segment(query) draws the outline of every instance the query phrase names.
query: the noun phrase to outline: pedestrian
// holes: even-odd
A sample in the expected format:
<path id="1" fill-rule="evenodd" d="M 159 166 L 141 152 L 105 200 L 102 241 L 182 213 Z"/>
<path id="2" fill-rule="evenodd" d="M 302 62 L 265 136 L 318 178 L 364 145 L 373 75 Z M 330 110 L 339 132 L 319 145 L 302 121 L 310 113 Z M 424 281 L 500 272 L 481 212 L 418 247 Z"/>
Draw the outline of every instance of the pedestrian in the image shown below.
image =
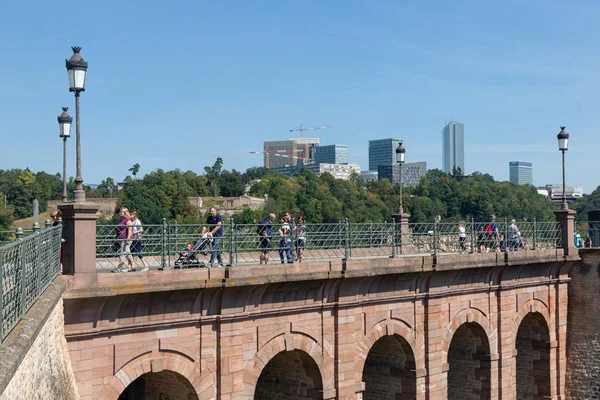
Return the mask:
<path id="1" fill-rule="evenodd" d="M 202 236 L 206 233 L 209 238 L 212 236 L 213 240 L 211 252 L 211 256 L 209 261 L 208 268 L 212 267 L 215 261 L 215 257 L 217 259 L 218 267 L 223 267 L 223 263 L 221 254 L 220 250 L 220 246 L 222 242 L 223 236 L 223 221 L 221 215 L 217 211 L 216 207 L 210 207 L 210 214 L 205 223 L 209 226 L 204 226 L 202 230 Z"/>
<path id="2" fill-rule="evenodd" d="M 268 217 L 261 224 L 258 228 L 258 232 L 260 240 L 259 244 L 261 249 L 260 260 L 260 265 L 264 264 L 267 265 L 269 260 L 269 250 L 272 246 L 273 230 L 273 224 L 276 218 L 275 214 L 270 213 Z"/>
<path id="3" fill-rule="evenodd" d="M 54 210 L 50 215 L 52 219 L 52 227 L 59 225 L 62 221 L 62 212 L 59 210 Z"/>
<path id="4" fill-rule="evenodd" d="M 121 208 L 119 215 L 120 219 L 116 229 L 116 236 L 119 247 L 119 257 L 120 261 L 116 271 L 112 272 L 134 272 L 136 270 L 133 264 L 133 259 L 130 250 L 132 234 L 132 221 L 129 212 L 127 208 Z M 123 268 L 126 260 L 128 264 L 128 268 Z"/>
<path id="5" fill-rule="evenodd" d="M 303 253 L 305 248 L 306 242 L 305 234 L 306 232 L 305 217 L 302 215 L 300 215 L 297 220 L 297 225 L 294 227 L 296 239 L 295 247 L 296 245 L 297 259 L 301 264 L 304 257 Z"/>
<path id="6" fill-rule="evenodd" d="M 510 224 L 508 228 L 508 249 L 511 251 L 517 251 L 521 247 L 520 238 L 521 235 L 516 223 L 515 219 L 512 219 Z"/>
<path id="7" fill-rule="evenodd" d="M 142 238 L 142 234 L 144 230 L 142 226 L 141 222 L 138 217 L 136 211 L 131 211 L 132 225 L 132 234 L 133 242 L 131 246 L 131 251 L 137 253 L 138 258 L 142 262 L 143 266 L 142 272 L 148 271 L 148 265 L 147 260 L 143 257 L 142 252 L 143 247 Z"/>
<path id="8" fill-rule="evenodd" d="M 497 246 L 498 234 L 498 225 L 496 222 L 496 216 L 493 214 L 491 220 L 486 227 L 485 231 L 488 241 L 488 251 L 493 252 Z"/>
<path id="9" fill-rule="evenodd" d="M 464 221 L 459 222 L 459 229 L 458 227 L 459 233 L 459 237 L 460 253 L 462 254 L 467 251 L 466 250 L 466 229 L 465 231 Z"/>
<path id="10" fill-rule="evenodd" d="M 291 252 L 291 231 L 287 213 L 280 217 L 281 227 L 279 231 L 280 236 L 279 245 L 279 252 L 281 264 L 285 264 L 285 258 L 287 258 L 288 264 L 292 264 L 293 260 Z"/>

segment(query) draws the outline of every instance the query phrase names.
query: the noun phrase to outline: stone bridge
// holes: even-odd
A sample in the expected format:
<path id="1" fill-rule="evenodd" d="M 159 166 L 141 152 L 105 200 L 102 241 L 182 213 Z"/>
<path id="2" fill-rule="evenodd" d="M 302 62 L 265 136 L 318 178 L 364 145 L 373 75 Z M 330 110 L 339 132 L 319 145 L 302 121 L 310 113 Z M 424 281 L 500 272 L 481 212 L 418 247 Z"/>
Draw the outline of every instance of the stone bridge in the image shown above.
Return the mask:
<path id="1" fill-rule="evenodd" d="M 81 399 L 454 399 L 561 399 L 565 396 L 568 271 L 579 258 L 573 251 L 558 249 L 522 252 L 343 260 L 287 266 L 252 266 L 229 269 L 153 271 L 143 274 L 99 274 L 83 278 L 75 274 L 64 296 L 65 335 Z"/>

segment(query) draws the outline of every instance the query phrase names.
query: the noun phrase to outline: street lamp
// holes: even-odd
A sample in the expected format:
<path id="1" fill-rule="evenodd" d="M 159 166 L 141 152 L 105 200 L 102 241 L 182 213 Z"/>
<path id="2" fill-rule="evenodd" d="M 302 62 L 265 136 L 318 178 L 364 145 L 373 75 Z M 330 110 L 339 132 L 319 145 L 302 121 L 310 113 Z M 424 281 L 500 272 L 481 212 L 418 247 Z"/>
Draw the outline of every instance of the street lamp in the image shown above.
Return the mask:
<path id="1" fill-rule="evenodd" d="M 74 202 L 85 202 L 85 193 L 83 189 L 83 179 L 81 173 L 81 156 L 80 133 L 80 106 L 79 101 L 80 93 L 85 90 L 85 81 L 88 64 L 80 55 L 81 47 L 72 47 L 73 53 L 72 57 L 68 60 L 66 60 L 66 67 L 68 72 L 69 82 L 69 91 L 75 93 L 76 107 L 76 176 L 75 180 L 76 186 L 74 193 Z"/>
<path id="2" fill-rule="evenodd" d="M 396 150 L 397 162 L 399 165 L 399 184 L 400 188 L 399 203 L 399 214 L 403 214 L 402 193 L 403 190 L 402 185 L 402 165 L 404 164 L 405 156 L 405 151 L 406 151 L 402 143 L 400 143 Z"/>
<path id="3" fill-rule="evenodd" d="M 66 146 L 67 138 L 70 137 L 70 130 L 72 122 L 72 117 L 67 113 L 68 107 L 62 107 L 63 113 L 58 117 L 58 121 L 60 129 L 60 137 L 63 138 L 63 187 L 62 202 L 65 203 L 67 202 L 67 193 L 66 170 L 66 154 L 67 156 Z"/>
<path id="4" fill-rule="evenodd" d="M 557 136 L 558 141 L 559 149 L 562 153 L 562 167 L 563 187 L 561 209 L 566 211 L 568 208 L 566 197 L 566 186 L 565 163 L 565 153 L 568 149 L 568 144 L 569 134 L 565 130 L 566 126 L 562 126 L 561 130 Z"/>

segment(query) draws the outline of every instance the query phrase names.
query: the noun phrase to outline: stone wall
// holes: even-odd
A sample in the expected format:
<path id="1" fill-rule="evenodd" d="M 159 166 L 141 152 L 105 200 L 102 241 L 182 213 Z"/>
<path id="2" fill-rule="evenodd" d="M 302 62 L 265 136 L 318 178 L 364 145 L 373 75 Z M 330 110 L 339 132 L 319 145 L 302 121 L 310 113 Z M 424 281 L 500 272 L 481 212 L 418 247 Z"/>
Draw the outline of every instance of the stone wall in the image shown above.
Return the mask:
<path id="1" fill-rule="evenodd" d="M 517 370 L 522 362 L 543 373 L 543 382 L 533 373 L 524 393 L 550 387 L 550 399 L 565 398 L 567 301 L 568 277 L 564 272 L 577 258 L 554 251 L 526 252 L 352 260 L 287 265 L 281 267 L 241 266 L 229 269 L 156 271 L 145 274 L 100 274 L 97 287 L 71 288 L 65 295 L 65 332 L 76 376 L 99 378 L 77 380 L 82 399 L 116 400 L 123 391 L 150 372 L 176 371 L 191 384 L 198 399 L 241 400 L 264 398 L 274 391 L 283 399 L 311 399 L 340 400 L 406 398 L 436 400 L 482 398 L 517 400 Z"/>
<path id="2" fill-rule="evenodd" d="M 571 278 L 569 294 L 567 353 L 568 364 L 567 371 L 567 394 L 569 399 L 600 399 L 600 249 L 580 249 L 581 261 L 571 269 Z"/>
<path id="3" fill-rule="evenodd" d="M 55 399 L 66 400 L 79 399 L 75 377 L 72 370 L 64 332 L 64 319 L 62 295 L 66 284 L 66 278 L 58 277 L 55 281 L 36 302 L 29 311 L 25 320 L 21 321 L 3 342 L 3 347 L 0 351 L 0 400 L 16 400 Z"/>

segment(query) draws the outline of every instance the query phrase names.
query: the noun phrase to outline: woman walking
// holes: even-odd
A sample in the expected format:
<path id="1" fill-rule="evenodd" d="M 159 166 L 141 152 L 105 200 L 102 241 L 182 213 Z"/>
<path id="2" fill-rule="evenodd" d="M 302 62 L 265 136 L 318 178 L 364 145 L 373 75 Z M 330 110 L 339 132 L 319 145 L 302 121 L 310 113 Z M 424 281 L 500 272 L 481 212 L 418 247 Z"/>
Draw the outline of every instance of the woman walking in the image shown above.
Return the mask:
<path id="1" fill-rule="evenodd" d="M 296 238 L 296 245 L 297 259 L 299 263 L 302 263 L 303 258 L 303 252 L 306 244 L 306 240 L 305 236 L 306 230 L 305 219 L 303 215 L 298 216 L 298 224 L 294 227 Z"/>
<path id="2" fill-rule="evenodd" d="M 120 261 L 116 271 L 113 272 L 134 272 L 135 270 L 133 263 L 133 259 L 130 250 L 132 234 L 132 221 L 129 212 L 127 208 L 121 208 L 119 214 L 120 220 L 116 227 L 117 241 L 119 244 L 119 257 Z M 129 268 L 123 268 L 125 261 L 127 261 Z"/>
<path id="3" fill-rule="evenodd" d="M 137 216 L 137 212 L 132 210 L 131 214 L 132 222 L 132 232 L 133 242 L 131 246 L 131 251 L 137 254 L 138 257 L 143 264 L 142 272 L 148 271 L 148 263 L 144 258 L 142 254 L 143 245 L 142 240 L 142 234 L 144 230 L 140 221 Z"/>

